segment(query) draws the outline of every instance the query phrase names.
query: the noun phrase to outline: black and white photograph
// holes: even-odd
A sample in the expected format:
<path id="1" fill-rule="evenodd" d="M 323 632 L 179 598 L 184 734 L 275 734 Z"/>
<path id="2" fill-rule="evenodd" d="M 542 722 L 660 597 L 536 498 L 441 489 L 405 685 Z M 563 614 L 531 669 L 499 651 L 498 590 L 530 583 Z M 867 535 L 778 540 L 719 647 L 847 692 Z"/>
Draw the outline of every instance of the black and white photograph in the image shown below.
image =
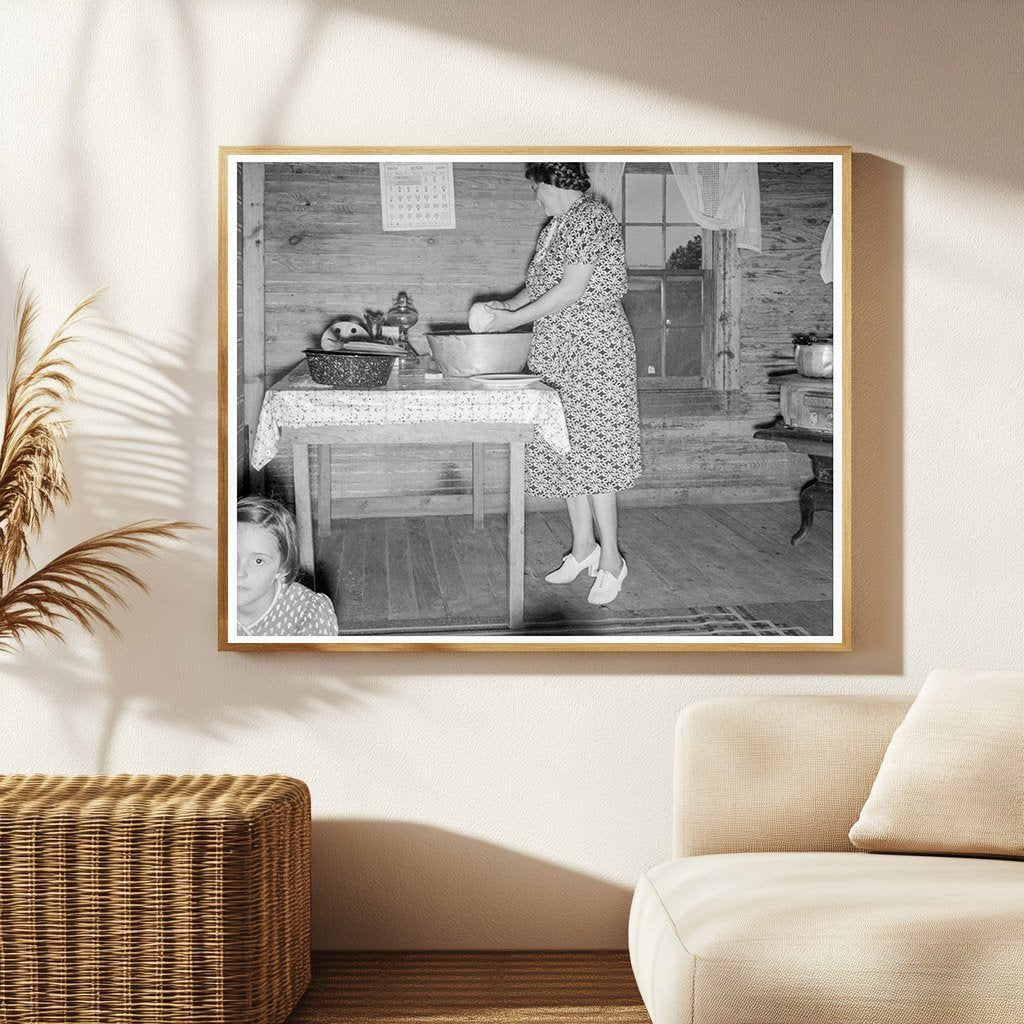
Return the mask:
<path id="1" fill-rule="evenodd" d="M 242 650 L 297 645 L 359 650 L 446 646 L 476 648 L 847 650 L 850 643 L 848 539 L 849 361 L 849 149 L 475 151 L 221 150 L 221 647 Z"/>

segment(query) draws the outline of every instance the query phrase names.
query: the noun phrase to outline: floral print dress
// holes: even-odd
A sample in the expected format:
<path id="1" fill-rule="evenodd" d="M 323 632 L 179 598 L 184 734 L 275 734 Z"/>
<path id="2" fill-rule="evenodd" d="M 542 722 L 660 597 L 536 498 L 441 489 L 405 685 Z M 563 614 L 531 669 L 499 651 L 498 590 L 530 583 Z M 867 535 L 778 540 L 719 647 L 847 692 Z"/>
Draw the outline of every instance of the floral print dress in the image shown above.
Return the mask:
<path id="1" fill-rule="evenodd" d="M 568 497 L 623 490 L 632 486 L 641 471 L 635 347 L 632 332 L 620 302 L 626 291 L 626 269 L 621 227 L 607 206 L 587 193 L 560 217 L 552 218 L 542 230 L 525 282 L 531 302 L 537 299 L 561 281 L 566 264 L 592 265 L 594 269 L 583 296 L 560 312 L 539 318 L 534 325 L 534 341 L 529 354 L 529 368 L 560 393 L 568 429 L 571 450 L 560 453 L 541 440 L 527 445 L 527 490 L 531 495 Z"/>
<path id="2" fill-rule="evenodd" d="M 274 599 L 266 611 L 257 619 L 246 625 L 238 622 L 238 635 L 243 636 L 338 636 L 338 624 L 333 604 L 327 596 L 313 591 L 298 582 L 292 582 L 287 584 L 278 584 Z"/>

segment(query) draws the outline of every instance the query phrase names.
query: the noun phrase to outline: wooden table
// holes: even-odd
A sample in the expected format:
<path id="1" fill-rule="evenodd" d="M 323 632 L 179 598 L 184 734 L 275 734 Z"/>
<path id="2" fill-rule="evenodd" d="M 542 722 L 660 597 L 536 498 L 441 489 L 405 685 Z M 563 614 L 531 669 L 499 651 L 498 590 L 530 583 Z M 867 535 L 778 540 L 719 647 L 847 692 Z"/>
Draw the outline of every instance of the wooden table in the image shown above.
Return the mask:
<path id="1" fill-rule="evenodd" d="M 833 511 L 833 453 L 832 438 L 829 433 L 791 427 L 780 421 L 756 430 L 753 438 L 784 442 L 790 450 L 808 455 L 811 461 L 813 477 L 802 486 L 799 496 L 799 505 L 801 520 L 798 530 L 791 538 L 791 544 L 796 545 L 805 539 L 813 523 L 814 511 L 819 510 Z"/>
<path id="2" fill-rule="evenodd" d="M 304 361 L 266 393 L 252 459 L 254 469 L 262 468 L 283 444 L 291 448 L 300 558 L 302 570 L 314 576 L 310 449 L 318 449 L 317 533 L 323 537 L 331 532 L 331 450 L 333 446 L 466 443 L 472 445 L 472 511 L 475 527 L 483 526 L 484 498 L 483 490 L 484 444 L 509 444 L 508 581 L 510 630 L 521 630 L 523 623 L 525 558 L 524 537 L 525 487 L 525 445 L 539 436 L 559 447 L 568 447 L 568 436 L 557 392 L 538 383 L 526 392 L 518 390 L 490 390 L 467 379 L 428 381 L 422 369 L 414 364 L 394 373 L 385 388 L 370 390 L 327 389 L 311 383 Z"/>

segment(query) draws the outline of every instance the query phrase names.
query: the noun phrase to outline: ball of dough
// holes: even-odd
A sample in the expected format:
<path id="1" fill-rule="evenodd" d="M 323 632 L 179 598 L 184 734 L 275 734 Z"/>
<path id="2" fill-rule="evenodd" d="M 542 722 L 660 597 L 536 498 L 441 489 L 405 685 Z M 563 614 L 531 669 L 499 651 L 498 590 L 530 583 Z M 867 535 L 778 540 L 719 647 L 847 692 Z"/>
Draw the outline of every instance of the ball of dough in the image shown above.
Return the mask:
<path id="1" fill-rule="evenodd" d="M 468 320 L 470 330 L 474 333 L 484 332 L 495 317 L 493 313 L 484 303 L 474 303 L 470 309 Z"/>

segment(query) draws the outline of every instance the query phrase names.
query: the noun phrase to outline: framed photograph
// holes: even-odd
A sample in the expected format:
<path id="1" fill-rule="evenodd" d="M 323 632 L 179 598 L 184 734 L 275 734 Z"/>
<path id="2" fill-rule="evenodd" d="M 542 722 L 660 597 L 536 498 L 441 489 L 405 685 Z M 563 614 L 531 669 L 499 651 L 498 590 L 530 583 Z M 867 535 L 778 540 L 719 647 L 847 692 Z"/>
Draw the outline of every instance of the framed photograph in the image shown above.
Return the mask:
<path id="1" fill-rule="evenodd" d="M 850 149 L 802 148 L 330 149 L 222 148 L 220 158 L 220 439 L 219 640 L 221 650 L 337 649 L 850 651 Z"/>

